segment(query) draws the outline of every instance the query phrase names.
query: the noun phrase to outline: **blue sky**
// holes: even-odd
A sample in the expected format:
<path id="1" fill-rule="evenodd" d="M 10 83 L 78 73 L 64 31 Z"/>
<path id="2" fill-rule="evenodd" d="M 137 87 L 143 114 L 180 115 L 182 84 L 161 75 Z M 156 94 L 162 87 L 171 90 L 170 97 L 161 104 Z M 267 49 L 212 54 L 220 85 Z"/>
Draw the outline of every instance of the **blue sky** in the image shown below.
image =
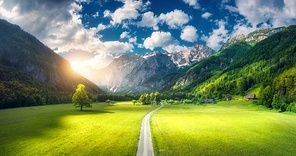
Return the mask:
<path id="1" fill-rule="evenodd" d="M 285 26 L 296 24 L 296 0 L 182 0 L 62 0 L 0 0 L 0 17 L 20 26 L 26 31 L 32 34 L 57 53 L 61 55 L 77 66 L 89 66 L 93 68 L 101 68 L 107 65 L 115 58 L 126 53 L 142 53 L 156 51 L 164 51 L 173 52 L 185 50 L 189 47 L 197 43 L 206 45 L 217 51 L 230 36 L 241 34 L 247 34 L 259 28 L 265 28 Z"/>

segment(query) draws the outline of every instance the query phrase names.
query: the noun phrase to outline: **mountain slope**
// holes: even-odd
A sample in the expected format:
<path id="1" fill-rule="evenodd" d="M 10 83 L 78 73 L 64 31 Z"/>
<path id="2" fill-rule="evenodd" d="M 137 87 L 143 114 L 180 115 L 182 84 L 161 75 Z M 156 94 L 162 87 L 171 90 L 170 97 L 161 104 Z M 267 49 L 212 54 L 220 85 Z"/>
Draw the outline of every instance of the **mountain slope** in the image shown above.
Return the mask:
<path id="1" fill-rule="evenodd" d="M 184 68 L 189 66 L 204 59 L 212 54 L 213 50 L 208 47 L 201 45 L 195 45 L 187 50 L 173 53 L 169 53 L 165 52 L 162 53 L 158 52 L 148 53 L 140 55 L 127 54 L 120 57 L 116 59 L 112 62 L 105 68 L 98 71 L 94 71 L 93 74 L 88 77 L 90 79 L 99 86 L 107 91 L 111 92 L 122 93 L 138 93 L 158 91 L 164 89 L 168 83 L 170 85 L 171 78 Z M 80 72 L 83 73 L 84 69 Z"/>
<path id="2" fill-rule="evenodd" d="M 4 20 L 0 20 L 0 72 L 1 70 L 0 79 L 0 85 L 1 89 L 0 93 L 1 99 L 0 104 L 0 108 L 17 107 L 21 106 L 34 105 L 49 103 L 69 102 L 71 95 L 75 90 L 76 86 L 80 83 L 84 83 L 90 93 L 103 93 L 101 89 L 94 84 L 73 71 L 69 62 L 68 62 L 48 48 L 33 36 L 22 30 L 19 26 L 13 25 Z"/>
<path id="3" fill-rule="evenodd" d="M 172 89 L 178 91 L 188 91 L 192 90 L 195 86 L 205 81 L 215 75 L 221 72 L 230 65 L 233 61 L 238 59 L 244 55 L 250 48 L 251 50 L 251 46 L 244 42 L 238 42 L 223 51 L 209 57 L 188 69 L 185 73 L 180 73 L 176 78 L 175 76 L 176 81 L 173 86 Z"/>
<path id="4" fill-rule="evenodd" d="M 233 36 L 229 38 L 223 46 L 222 46 L 220 51 L 225 49 L 229 47 L 237 42 L 245 42 L 253 46 L 257 43 L 280 31 L 284 28 L 282 27 L 278 27 L 280 28 L 275 28 L 259 29 L 247 35 L 242 34 Z"/>
<path id="5" fill-rule="evenodd" d="M 177 67 L 172 61 L 170 57 L 164 54 L 160 53 L 152 53 L 152 54 L 141 56 L 143 55 L 124 55 L 114 60 L 110 65 L 103 69 L 98 71 L 97 74 L 101 76 L 95 81 L 99 86 L 104 87 L 108 90 L 112 92 L 127 93 L 135 93 L 148 92 L 158 90 L 161 85 L 167 81 L 166 77 L 173 73 L 177 72 Z"/>
<path id="6" fill-rule="evenodd" d="M 291 73 L 295 73 L 296 67 L 296 26 L 289 26 L 291 27 L 284 28 L 279 32 L 259 42 L 253 47 L 246 48 L 249 44 L 242 42 L 238 43 L 246 45 L 239 47 L 236 43 L 222 51 L 218 55 L 207 58 L 185 72 L 170 91 L 171 92 L 184 91 L 185 88 L 197 97 L 204 98 L 223 98 L 223 95 L 245 95 L 250 91 L 257 88 L 261 89 L 259 97 L 263 100 L 261 102 L 268 107 L 277 108 L 272 105 L 276 105 L 275 99 L 280 99 L 286 103 L 296 102 L 296 76 Z M 218 63 L 213 58 L 217 57 L 218 60 L 223 60 L 227 52 L 232 49 L 241 50 L 243 51 L 239 57 L 230 61 L 228 65 L 223 68 L 219 69 Z M 208 71 L 203 74 L 199 73 L 203 71 Z M 212 65 L 217 66 L 211 69 Z M 242 50 L 244 47 L 247 49 Z"/>

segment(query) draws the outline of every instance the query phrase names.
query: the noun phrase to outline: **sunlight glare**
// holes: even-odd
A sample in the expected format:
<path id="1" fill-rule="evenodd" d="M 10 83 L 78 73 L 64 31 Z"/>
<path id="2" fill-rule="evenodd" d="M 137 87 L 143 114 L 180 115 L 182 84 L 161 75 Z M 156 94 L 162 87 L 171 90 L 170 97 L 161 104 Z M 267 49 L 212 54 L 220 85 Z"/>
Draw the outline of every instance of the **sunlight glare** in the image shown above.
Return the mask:
<path id="1" fill-rule="evenodd" d="M 81 68 L 83 67 L 82 63 L 78 62 L 71 62 L 71 66 L 73 70 L 77 71 Z"/>

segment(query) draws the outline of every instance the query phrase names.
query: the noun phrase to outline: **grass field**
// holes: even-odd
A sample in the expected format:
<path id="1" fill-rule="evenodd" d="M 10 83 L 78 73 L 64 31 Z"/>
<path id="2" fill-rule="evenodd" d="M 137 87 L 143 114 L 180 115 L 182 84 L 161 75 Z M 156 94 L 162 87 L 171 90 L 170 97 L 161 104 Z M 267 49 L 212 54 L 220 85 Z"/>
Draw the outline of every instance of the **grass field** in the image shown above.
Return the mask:
<path id="1" fill-rule="evenodd" d="M 229 156 L 240 155 L 269 155 L 290 155 L 288 156 L 296 155 L 296 114 L 288 113 L 281 113 L 263 108 L 262 106 L 256 106 L 242 100 L 241 101 L 221 102 L 215 105 L 200 106 L 192 105 L 167 105 L 158 111 L 153 115 L 151 120 L 155 155 L 178 155 L 182 156 L 211 155 L 225 155 Z"/>
<path id="2" fill-rule="evenodd" d="M 114 106 L 108 106 L 104 103 L 97 104 L 93 104 L 93 108 L 88 108 L 83 111 L 79 111 L 79 108 L 74 108 L 72 104 L 54 105 L 0 110 L 0 155 L 10 156 L 43 155 L 109 155 L 135 155 L 137 150 L 138 138 L 142 118 L 147 112 L 156 106 L 135 106 L 130 102 L 121 102 Z"/>

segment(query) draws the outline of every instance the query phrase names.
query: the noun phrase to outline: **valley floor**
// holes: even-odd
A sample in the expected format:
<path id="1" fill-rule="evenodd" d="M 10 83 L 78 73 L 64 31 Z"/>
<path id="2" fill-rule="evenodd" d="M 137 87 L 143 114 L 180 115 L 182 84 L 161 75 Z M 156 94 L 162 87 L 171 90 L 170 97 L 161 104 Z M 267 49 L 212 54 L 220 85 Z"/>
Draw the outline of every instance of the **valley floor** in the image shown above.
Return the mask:
<path id="1" fill-rule="evenodd" d="M 139 131 L 142 119 L 145 114 L 157 106 L 145 106 L 139 105 L 135 106 L 130 102 L 119 102 L 115 105 L 109 107 L 106 103 L 92 104 L 93 108 L 84 108 L 84 111 L 80 111 L 79 108 L 75 108 L 72 104 L 53 105 L 21 108 L 0 110 L 0 155 L 10 156 L 41 155 L 109 155 L 136 155 L 137 149 Z"/>
<path id="2" fill-rule="evenodd" d="M 257 155 L 292 155 L 296 153 L 296 114 L 290 113 L 281 113 L 263 108 L 244 101 L 232 101 L 230 102 L 220 102 L 214 105 L 199 106 L 195 105 L 166 105 L 155 113 L 150 119 L 152 130 L 154 153 L 156 155 Z M 122 156 L 129 155 L 136 155 L 141 122 L 144 115 L 157 106 L 153 106 L 133 105 L 132 102 L 119 102 L 113 106 L 109 106 L 105 103 L 93 104 L 93 108 L 88 108 L 84 111 L 74 108 L 72 104 L 54 105 L 0 110 L 0 147 L 1 151 L 0 155 L 10 156 L 21 155 L 118 155 Z"/>
<path id="3" fill-rule="evenodd" d="M 210 104 L 205 106 L 187 105 L 168 105 L 156 112 L 152 118 L 152 130 L 155 155 L 193 155 L 191 156 L 200 155 L 228 155 L 248 155 L 295 155 L 296 151 L 296 114 L 290 113 L 279 113 L 275 111 L 269 110 L 261 106 L 257 106 L 243 100 L 238 100 L 227 102 L 220 102 L 217 104 Z"/>

